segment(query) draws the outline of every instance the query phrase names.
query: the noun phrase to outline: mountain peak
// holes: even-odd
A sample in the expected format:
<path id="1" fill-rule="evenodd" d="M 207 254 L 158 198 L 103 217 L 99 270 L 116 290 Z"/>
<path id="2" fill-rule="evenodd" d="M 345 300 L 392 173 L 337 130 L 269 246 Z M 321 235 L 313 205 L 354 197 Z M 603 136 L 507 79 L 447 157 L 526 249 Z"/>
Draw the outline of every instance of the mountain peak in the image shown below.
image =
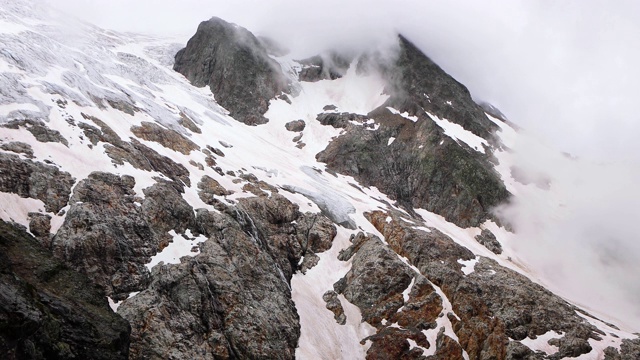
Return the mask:
<path id="1" fill-rule="evenodd" d="M 268 110 L 269 100 L 287 89 L 287 83 L 278 63 L 269 57 L 267 50 L 259 40 L 249 31 L 239 26 L 225 21 L 216 16 L 199 24 L 196 34 L 189 40 L 186 47 L 176 54 L 174 69 L 185 76 L 192 84 L 199 87 L 208 86 L 215 95 L 217 102 L 228 110 L 231 116 L 242 122 L 251 125 L 263 124 L 268 120 L 262 115 Z"/>

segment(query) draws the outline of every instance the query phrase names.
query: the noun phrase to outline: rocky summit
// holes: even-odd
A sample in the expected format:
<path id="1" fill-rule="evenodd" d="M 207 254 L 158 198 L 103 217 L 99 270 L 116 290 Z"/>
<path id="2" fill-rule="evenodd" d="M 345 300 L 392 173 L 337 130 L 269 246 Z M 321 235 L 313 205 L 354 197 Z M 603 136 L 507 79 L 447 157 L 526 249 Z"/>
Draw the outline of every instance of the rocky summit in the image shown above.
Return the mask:
<path id="1" fill-rule="evenodd" d="M 46 6 L 32 0 L 0 1 L 0 269 L 0 359 L 12 359 L 590 359 L 640 359 L 639 327 L 620 322 L 601 309 L 588 308 L 581 299 L 560 296 L 518 257 L 518 232 L 495 210 L 527 191 L 549 191 L 553 178 L 540 183 L 525 181 L 514 163 L 512 144 L 523 136 L 496 107 L 474 102 L 471 93 L 403 35 L 397 35 L 393 57 L 373 50 L 358 55 L 329 51 L 304 59 L 293 58 L 277 42 L 215 17 L 202 22 L 187 44 L 146 35 L 122 34 L 71 20 L 59 21 Z"/>

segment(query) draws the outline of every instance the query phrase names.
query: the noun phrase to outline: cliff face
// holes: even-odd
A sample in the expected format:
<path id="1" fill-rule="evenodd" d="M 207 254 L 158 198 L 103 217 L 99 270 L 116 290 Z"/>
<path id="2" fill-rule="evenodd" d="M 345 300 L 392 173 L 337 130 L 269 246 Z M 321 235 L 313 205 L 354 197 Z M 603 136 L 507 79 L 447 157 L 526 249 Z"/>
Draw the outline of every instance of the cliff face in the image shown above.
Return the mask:
<path id="1" fill-rule="evenodd" d="M 267 123 L 267 119 L 263 116 L 268 108 L 270 100 L 287 89 L 287 83 L 278 63 L 270 58 L 263 44 L 251 33 L 245 29 L 218 18 L 213 18 L 200 24 L 195 35 L 189 41 L 186 47 L 176 54 L 174 69 L 185 76 L 193 85 L 198 87 L 209 86 L 218 103 L 230 111 L 230 115 L 239 121 L 252 125 Z"/>
<path id="2" fill-rule="evenodd" d="M 4 359 L 66 359 L 75 358 L 115 360 L 128 358 L 130 326 L 122 317 L 112 312 L 108 305 L 104 291 L 93 283 L 89 278 L 71 269 L 45 249 L 26 231 L 0 220 L 0 352 Z"/>
<path id="3" fill-rule="evenodd" d="M 172 359 L 340 359 L 561 359 L 566 357 L 636 359 L 640 342 L 636 336 L 552 293 L 518 259 L 512 244 L 519 238 L 504 228 L 492 210 L 518 193 L 507 144 L 520 136 L 495 108 L 475 104 L 467 90 L 404 37 L 398 36 L 397 56 L 324 54 L 298 61 L 287 56 L 276 44 L 217 18 L 203 22 L 185 47 L 146 37 L 118 34 L 87 26 L 78 33 L 82 41 L 70 41 L 53 25 L 36 25 L 37 7 L 24 7 L 26 0 L 2 10 L 3 19 L 16 20 L 16 32 L 0 33 L 0 39 L 11 51 L 0 51 L 0 201 L 0 292 L 0 358 Z"/>

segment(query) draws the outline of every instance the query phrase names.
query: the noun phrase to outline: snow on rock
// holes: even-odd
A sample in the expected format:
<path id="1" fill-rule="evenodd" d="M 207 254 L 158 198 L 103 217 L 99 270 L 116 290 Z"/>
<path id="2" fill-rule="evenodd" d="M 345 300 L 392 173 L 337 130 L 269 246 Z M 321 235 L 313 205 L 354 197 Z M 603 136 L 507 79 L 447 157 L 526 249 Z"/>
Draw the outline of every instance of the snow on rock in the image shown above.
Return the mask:
<path id="1" fill-rule="evenodd" d="M 442 119 L 432 114 L 427 112 L 427 113 L 433 120 L 439 126 L 443 129 L 446 135 L 457 141 L 461 141 L 468 145 L 471 148 L 482 153 L 485 153 L 484 146 L 489 146 L 486 140 L 464 129 L 461 125 L 451 122 L 446 119 Z"/>
<path id="2" fill-rule="evenodd" d="M 401 113 L 401 112 L 396 109 L 391 107 L 387 107 L 387 108 L 390 112 L 394 114 L 399 115 L 413 122 L 417 122 L 418 121 L 418 117 L 409 115 L 408 111 L 407 113 L 406 111 Z"/>
<path id="3" fill-rule="evenodd" d="M 394 137 L 390 137 L 388 140 L 387 146 L 388 144 L 388 146 L 390 145 L 394 142 L 396 138 Z"/>
<path id="4" fill-rule="evenodd" d="M 520 342 L 534 351 L 543 351 L 548 355 L 552 355 L 556 353 L 559 349 L 557 346 L 549 344 L 548 341 L 552 339 L 559 339 L 563 337 L 564 334 L 553 331 L 548 331 L 547 333 L 540 335 L 535 339 L 527 338 L 520 340 Z"/>
<path id="5" fill-rule="evenodd" d="M 200 235 L 194 238 L 188 229 L 184 235 L 190 239 L 185 239 L 183 235 L 177 234 L 173 229 L 168 233 L 173 236 L 173 241 L 161 251 L 152 257 L 150 262 L 145 265 L 150 271 L 155 266 L 161 263 L 168 264 L 179 264 L 182 257 L 187 256 L 193 257 L 199 253 L 199 250 L 193 250 L 195 246 L 199 243 L 206 241 L 207 239 L 204 235 Z"/>
<path id="6" fill-rule="evenodd" d="M 479 257 L 476 257 L 476 258 L 469 260 L 464 261 L 466 260 L 459 259 L 457 262 L 463 265 L 462 269 L 461 269 L 464 274 L 468 275 L 474 272 L 475 264 L 479 261 Z"/>
<path id="7" fill-rule="evenodd" d="M 301 331 L 299 346 L 296 351 L 296 358 L 303 359 L 363 359 L 370 344 L 360 345 L 359 340 L 376 333 L 376 329 L 361 320 L 360 310 L 341 295 L 337 296 L 343 306 L 347 321 L 346 325 L 339 325 L 336 321 L 332 312 L 325 308 L 325 303 L 322 296 L 327 290 L 333 290 L 333 284 L 347 273 L 351 263 L 338 260 L 337 257 L 340 250 L 349 246 L 349 239 L 351 232 L 339 226 L 337 235 L 330 250 L 319 254 L 320 259 L 319 263 L 305 274 L 295 273 L 291 281 L 293 299 L 300 317 Z"/>

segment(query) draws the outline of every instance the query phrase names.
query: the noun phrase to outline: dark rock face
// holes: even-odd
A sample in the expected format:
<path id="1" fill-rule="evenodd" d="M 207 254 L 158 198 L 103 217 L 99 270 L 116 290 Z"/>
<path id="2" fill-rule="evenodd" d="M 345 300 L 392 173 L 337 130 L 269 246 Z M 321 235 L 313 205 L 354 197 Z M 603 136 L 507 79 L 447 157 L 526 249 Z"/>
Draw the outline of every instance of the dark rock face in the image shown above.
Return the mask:
<path id="1" fill-rule="evenodd" d="M 439 117 L 458 124 L 467 130 L 487 140 L 499 128 L 486 117 L 482 108 L 474 102 L 467 88 L 449 75 L 407 39 L 400 34 L 399 41 L 400 48 L 397 58 L 391 66 L 380 63 L 370 65 L 378 68 L 387 79 L 389 86 L 388 90 L 392 96 L 391 101 L 394 105 L 402 108 L 411 107 L 415 109 L 421 108 Z"/>
<path id="2" fill-rule="evenodd" d="M 502 254 L 502 246 L 497 240 L 495 236 L 491 231 L 487 229 L 483 229 L 481 233 L 475 237 L 477 241 L 491 251 L 496 254 Z"/>
<path id="3" fill-rule="evenodd" d="M 8 142 L 10 143 L 6 143 L 0 144 L 0 149 L 20 154 L 24 154 L 27 158 L 33 158 L 34 156 L 33 150 L 29 144 L 21 142 Z"/>
<path id="4" fill-rule="evenodd" d="M 187 155 L 192 151 L 199 148 L 196 144 L 174 130 L 164 128 L 157 124 L 148 122 L 142 122 L 140 126 L 135 126 L 131 128 L 131 131 L 138 137 L 145 140 L 156 142 L 165 147 L 181 153 Z"/>
<path id="5" fill-rule="evenodd" d="M 128 353 L 130 328 L 127 322 L 109 309 L 104 292 L 93 284 L 87 277 L 70 269 L 39 245 L 36 240 L 26 233 L 0 220 L 0 352 L 4 359 L 102 359 L 106 360 L 127 359 Z"/>
<path id="6" fill-rule="evenodd" d="M 196 223 L 197 231 L 209 239 L 200 245 L 200 253 L 192 258 L 183 258 L 181 264 L 158 266 L 153 269 L 153 280 L 147 290 L 127 300 L 120 306 L 119 311 L 132 325 L 131 357 L 151 359 L 180 359 L 187 358 L 210 359 L 254 358 L 271 359 L 293 359 L 300 332 L 299 319 L 293 302 L 289 283 L 292 275 L 297 269 L 301 256 L 329 248 L 337 230 L 327 219 L 319 215 L 301 214 L 298 207 L 276 193 L 270 197 L 248 198 L 242 199 L 237 207 L 221 208 L 221 213 L 215 213 L 199 208 Z"/>
<path id="7" fill-rule="evenodd" d="M 39 240 L 44 247 L 48 248 L 50 245 L 50 239 L 52 235 L 50 234 L 51 226 L 51 216 L 47 214 L 44 214 L 33 212 L 28 213 L 29 220 L 29 231 L 33 236 Z"/>
<path id="8" fill-rule="evenodd" d="M 69 173 L 61 171 L 56 167 L 38 162 L 22 159 L 17 155 L 12 154 L 0 153 L 0 191 L 17 194 L 21 197 L 39 199 L 45 204 L 45 211 L 56 213 L 66 206 L 75 180 Z"/>
<path id="9" fill-rule="evenodd" d="M 269 57 L 263 45 L 250 32 L 245 29 L 217 18 L 213 18 L 200 24 L 195 35 L 188 41 L 187 46 L 176 54 L 174 69 L 185 76 L 194 85 L 200 87 L 209 86 L 217 102 L 229 111 L 231 116 L 248 125 L 264 124 L 268 120 L 262 115 L 268 110 L 269 100 L 288 89 L 287 83 L 279 65 Z"/>
<path id="10" fill-rule="evenodd" d="M 159 154 L 154 150 L 144 145 L 136 139 L 131 139 L 130 143 L 122 140 L 109 126 L 99 119 L 83 113 L 82 116 L 87 120 L 91 121 L 100 127 L 99 129 L 91 125 L 82 122 L 78 126 L 83 129 L 86 137 L 95 145 L 101 142 L 106 142 L 105 151 L 115 164 L 123 165 L 125 161 L 129 163 L 135 168 L 148 171 L 156 171 L 163 174 L 176 183 L 183 183 L 190 187 L 189 171 L 181 164 L 179 164 L 167 157 Z M 189 144 L 180 146 L 173 150 L 180 149 L 186 151 L 192 151 L 186 149 L 193 149 Z M 167 136 L 156 135 L 160 138 L 164 138 Z M 173 140 L 169 143 L 173 144 Z M 168 130 L 160 129 L 164 131 Z"/>
<path id="11" fill-rule="evenodd" d="M 56 142 L 64 144 L 66 146 L 68 146 L 68 142 L 59 132 L 55 130 L 49 129 L 43 121 L 37 120 L 26 119 L 24 120 L 14 120 L 3 126 L 12 129 L 17 129 L 23 127 L 33 135 L 38 141 L 43 142 Z"/>
<path id="12" fill-rule="evenodd" d="M 635 339 L 623 339 L 620 347 L 620 351 L 611 347 L 606 348 L 604 360 L 631 360 L 640 359 L 640 337 Z"/>
<path id="13" fill-rule="evenodd" d="M 335 128 L 348 128 L 351 122 L 356 122 L 363 123 L 370 119 L 365 116 L 356 114 L 348 113 L 320 113 L 316 118 L 321 124 L 326 125 L 332 126 Z"/>
<path id="14" fill-rule="evenodd" d="M 182 197 L 182 187 L 172 182 L 161 181 L 143 190 L 145 196 L 141 207 L 143 215 L 150 226 L 155 233 L 157 238 L 164 238 L 168 240 L 169 236 L 167 233 L 171 230 L 175 230 L 178 233 L 183 233 L 189 229 L 193 229 L 195 225 L 195 215 L 193 209 Z"/>
<path id="15" fill-rule="evenodd" d="M 144 264 L 157 252 L 159 241 L 144 216 L 141 207 L 136 204 L 133 189 L 136 180 L 129 176 L 119 176 L 107 173 L 95 172 L 76 186 L 71 201 L 71 206 L 61 227 L 52 240 L 51 249 L 55 255 L 77 270 L 85 274 L 106 290 L 107 294 L 116 300 L 126 298 L 130 292 L 143 289 L 149 282 L 149 273 Z"/>
<path id="16" fill-rule="evenodd" d="M 367 359 L 419 358 L 423 350 L 415 349 L 411 350 L 407 339 L 411 339 L 424 348 L 429 348 L 436 345 L 428 342 L 422 331 L 436 327 L 435 321 L 442 310 L 442 300 L 425 277 L 417 273 L 399 259 L 393 251 L 387 247 L 376 237 L 360 233 L 351 237 L 352 245 L 340 254 L 340 259 L 345 261 L 353 256 L 352 266 L 349 272 L 333 286 L 335 291 L 344 295 L 347 300 L 360 308 L 363 320 L 376 327 L 377 333 L 366 339 L 373 342 L 367 354 Z M 402 293 L 409 289 L 407 301 Z M 325 299 L 328 309 L 331 303 Z"/>
<path id="17" fill-rule="evenodd" d="M 492 217 L 490 210 L 506 200 L 510 195 L 494 169 L 489 156 L 447 136 L 431 117 L 436 116 L 461 125 L 467 130 L 491 142 L 492 134 L 498 127 L 485 116 L 479 105 L 473 102 L 467 89 L 451 77 L 406 39 L 400 36 L 399 54 L 392 66 L 372 56 L 361 59 L 359 71 L 373 71 L 381 73 L 387 82 L 387 91 L 392 95 L 385 104 L 367 115 L 380 127 L 375 129 L 373 124 L 358 116 L 330 113 L 320 114 L 317 119 L 323 124 L 346 129 L 345 133 L 336 139 L 322 152 L 317 155 L 318 160 L 326 163 L 331 170 L 353 176 L 364 186 L 375 186 L 408 209 L 419 207 L 439 214 L 462 227 L 477 226 Z M 415 122 L 389 111 L 388 106 L 416 118 Z M 366 126 L 354 126 L 354 122 L 363 122 Z"/>
<path id="18" fill-rule="evenodd" d="M 334 290 L 329 290 L 323 294 L 323 299 L 326 303 L 326 308 L 334 313 L 334 318 L 339 325 L 345 325 L 346 321 L 346 316 L 343 308 L 338 297 L 338 295 Z"/>
<path id="19" fill-rule="evenodd" d="M 454 141 L 424 112 L 416 114 L 418 121 L 414 122 L 387 110 L 385 104 L 368 115 L 380 126 L 375 130 L 362 126 L 353 125 L 352 121 L 367 122 L 361 117 L 345 117 L 341 114 L 322 114 L 317 117 L 321 122 L 336 127 L 344 127 L 347 131 L 330 143 L 328 147 L 316 156 L 318 160 L 326 163 L 331 170 L 353 176 L 364 186 L 375 186 L 402 205 L 409 209 L 420 207 L 439 214 L 462 227 L 477 226 L 492 217 L 490 210 L 507 199 L 509 194 L 486 155 Z M 393 136 L 394 142 L 388 142 Z"/>
<path id="20" fill-rule="evenodd" d="M 302 120 L 294 120 L 285 124 L 285 127 L 288 131 L 297 132 L 303 131 L 306 125 L 306 123 Z"/>
<path id="21" fill-rule="evenodd" d="M 212 205 L 216 204 L 216 200 L 214 196 L 224 196 L 232 194 L 223 187 L 214 179 L 206 175 L 204 175 L 198 185 L 198 194 L 201 200 L 207 204 Z"/>
<path id="22" fill-rule="evenodd" d="M 577 308 L 516 272 L 500 266 L 495 261 L 480 257 L 471 274 L 463 275 L 459 261 L 473 259 L 472 253 L 435 229 L 428 233 L 421 230 L 416 230 L 394 216 L 391 222 L 386 221 L 387 213 L 376 211 L 368 215 L 371 222 L 382 233 L 392 249 L 400 255 L 405 257 L 432 283 L 439 286 L 452 303 L 453 309 L 461 320 L 452 322 L 460 343 L 471 358 L 489 358 L 506 359 L 508 339 L 521 340 L 527 337 L 533 338 L 552 330 L 566 334 L 557 344 L 559 351 L 548 358 L 559 359 L 568 356 L 574 357 L 591 351 L 588 339 L 600 339 L 598 330 L 577 314 Z M 527 355 L 516 345 L 510 347 L 509 353 Z"/>
<path id="23" fill-rule="evenodd" d="M 298 75 L 299 81 L 312 82 L 316 82 L 320 80 L 333 80 L 342 77 L 348 70 L 350 64 L 350 60 L 336 53 L 330 53 L 328 54 L 319 55 L 298 61 L 302 65 L 302 69 Z"/>

